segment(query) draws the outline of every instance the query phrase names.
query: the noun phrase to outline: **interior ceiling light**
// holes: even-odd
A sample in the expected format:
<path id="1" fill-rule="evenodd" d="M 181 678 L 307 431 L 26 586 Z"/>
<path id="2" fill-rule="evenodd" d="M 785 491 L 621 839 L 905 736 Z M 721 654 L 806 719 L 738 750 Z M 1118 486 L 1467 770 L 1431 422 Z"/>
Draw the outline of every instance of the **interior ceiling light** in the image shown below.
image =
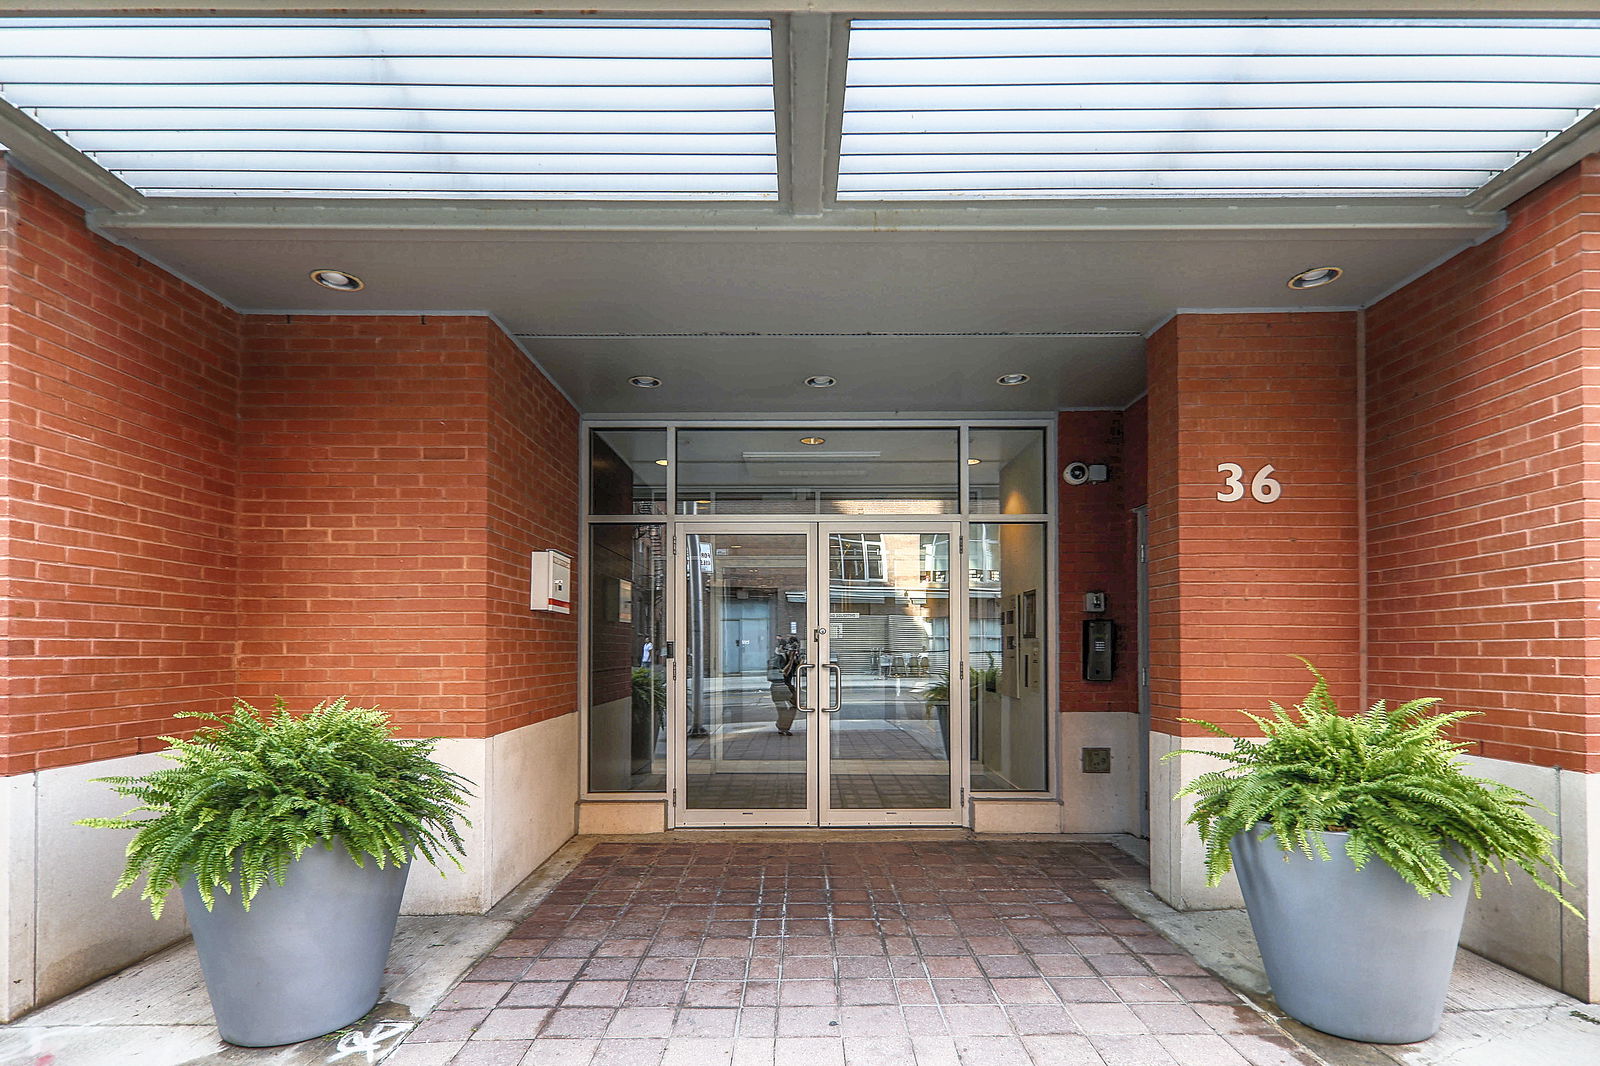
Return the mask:
<path id="1" fill-rule="evenodd" d="M 1011 386 L 1020 385 L 1030 380 L 1029 375 L 1022 373 L 1009 373 L 1000 376 L 996 380 L 998 384 L 1005 386 Z"/>
<path id="2" fill-rule="evenodd" d="M 804 384 L 814 388 L 827 388 L 836 385 L 836 378 L 826 375 L 817 375 L 806 378 Z"/>
<path id="3" fill-rule="evenodd" d="M 346 271 L 328 268 L 320 268 L 310 271 L 309 276 L 316 284 L 332 290 L 346 292 L 360 291 L 365 288 L 365 283 L 358 277 Z"/>
<path id="4" fill-rule="evenodd" d="M 819 446 L 825 443 L 825 438 L 817 436 L 809 436 L 800 439 L 800 444 L 811 446 Z"/>
<path id="5" fill-rule="evenodd" d="M 1342 276 L 1343 269 L 1336 266 L 1324 266 L 1307 269 L 1298 273 L 1287 281 L 1287 287 L 1298 290 L 1316 288 L 1334 282 Z"/>
<path id="6" fill-rule="evenodd" d="M 648 389 L 660 387 L 662 383 L 661 379 L 652 376 L 644 375 L 630 377 L 629 383 L 635 387 Z"/>
<path id="7" fill-rule="evenodd" d="M 665 458 L 661 458 L 654 461 L 656 465 L 664 467 L 669 465 L 669 461 Z"/>
<path id="8" fill-rule="evenodd" d="M 979 465 L 982 461 L 981 459 L 974 457 L 969 457 L 966 463 L 970 466 Z"/>

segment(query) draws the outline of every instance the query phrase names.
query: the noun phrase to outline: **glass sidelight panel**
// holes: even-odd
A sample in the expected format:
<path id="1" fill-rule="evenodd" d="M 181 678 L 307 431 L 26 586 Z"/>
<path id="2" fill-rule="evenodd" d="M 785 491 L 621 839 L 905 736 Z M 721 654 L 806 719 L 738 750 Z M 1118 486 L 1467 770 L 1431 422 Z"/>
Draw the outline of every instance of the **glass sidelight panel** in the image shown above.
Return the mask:
<path id="1" fill-rule="evenodd" d="M 808 805 L 808 741 L 813 717 L 799 709 L 807 631 L 808 537 L 804 534 L 720 533 L 685 534 L 687 578 L 686 630 L 683 651 L 686 674 L 686 808 L 751 811 L 804 810 Z"/>
<path id="2" fill-rule="evenodd" d="M 950 590 L 949 562 L 952 538 L 946 533 L 828 533 L 829 614 L 827 620 L 830 662 L 825 668 L 827 705 L 838 708 L 825 716 L 829 727 L 828 802 L 832 810 L 951 809 Z"/>
<path id="3" fill-rule="evenodd" d="M 973 514 L 1044 514 L 1049 510 L 1047 491 L 1051 481 L 1045 468 L 1046 451 L 1044 430 L 1038 429 L 979 428 L 969 431 L 969 507 Z"/>
<path id="4" fill-rule="evenodd" d="M 1047 788 L 1048 717 L 1047 682 L 1046 526 L 1031 524 L 976 523 L 970 526 L 968 560 L 971 784 L 977 791 L 1041 791 Z"/>
<path id="5" fill-rule="evenodd" d="M 665 429 L 607 429 L 590 431 L 589 439 L 590 497 L 589 512 L 598 515 L 652 515 L 665 513 L 667 477 L 667 442 Z"/>
<path id="6" fill-rule="evenodd" d="M 593 792 L 662 791 L 665 786 L 666 764 L 667 678 L 660 654 L 664 632 L 664 525 L 591 525 L 589 546 L 588 613 L 589 668 L 588 743 L 589 790 Z"/>

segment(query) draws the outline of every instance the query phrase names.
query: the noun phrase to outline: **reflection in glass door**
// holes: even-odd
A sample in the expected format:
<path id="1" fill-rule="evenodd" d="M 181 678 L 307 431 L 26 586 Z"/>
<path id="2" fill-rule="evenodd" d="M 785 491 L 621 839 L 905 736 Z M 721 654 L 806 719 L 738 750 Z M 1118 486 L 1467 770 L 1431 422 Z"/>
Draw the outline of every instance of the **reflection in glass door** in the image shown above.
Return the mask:
<path id="1" fill-rule="evenodd" d="M 946 525 L 895 529 L 799 523 L 747 532 L 718 524 L 684 526 L 679 544 L 684 580 L 681 673 L 683 749 L 673 793 L 676 825 L 797 825 L 960 824 L 962 793 L 954 776 L 962 747 L 965 685 L 950 685 L 952 639 L 957 621 L 952 592 L 954 526 Z"/>

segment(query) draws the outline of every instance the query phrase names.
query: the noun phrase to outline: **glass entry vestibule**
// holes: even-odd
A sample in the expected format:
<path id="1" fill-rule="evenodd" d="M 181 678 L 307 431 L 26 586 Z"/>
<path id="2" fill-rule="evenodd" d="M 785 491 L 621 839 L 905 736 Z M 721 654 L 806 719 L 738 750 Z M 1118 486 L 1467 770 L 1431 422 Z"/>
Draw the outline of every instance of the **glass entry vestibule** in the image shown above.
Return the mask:
<path id="1" fill-rule="evenodd" d="M 703 426 L 591 427 L 587 434 L 588 514 L 580 581 L 583 614 L 585 799 L 665 799 L 671 827 L 965 825 L 969 798 L 1051 791 L 1051 576 L 1048 436 L 1043 425 Z"/>
<path id="2" fill-rule="evenodd" d="M 677 825 L 809 825 L 960 824 L 965 781 L 957 776 L 962 729 L 953 729 L 951 676 L 954 596 L 950 563 L 962 547 L 959 526 L 948 522 L 852 523 L 681 523 L 676 554 L 687 563 L 678 669 L 672 671 L 683 687 L 685 740 L 672 763 Z"/>

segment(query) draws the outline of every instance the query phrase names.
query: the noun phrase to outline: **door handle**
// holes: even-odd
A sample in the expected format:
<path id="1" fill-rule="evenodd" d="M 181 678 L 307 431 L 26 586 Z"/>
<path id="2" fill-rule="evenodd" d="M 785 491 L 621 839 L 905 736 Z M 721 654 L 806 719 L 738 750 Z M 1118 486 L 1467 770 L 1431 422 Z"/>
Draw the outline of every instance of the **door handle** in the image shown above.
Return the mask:
<path id="1" fill-rule="evenodd" d="M 842 672 L 837 662 L 830 662 L 822 665 L 830 672 L 830 703 L 820 709 L 826 713 L 832 713 L 838 711 L 842 704 Z"/>
<path id="2" fill-rule="evenodd" d="M 810 690 L 810 674 L 813 664 L 805 663 L 799 665 L 796 674 L 796 705 L 799 710 L 808 713 L 814 710 L 807 703 L 807 695 Z"/>

